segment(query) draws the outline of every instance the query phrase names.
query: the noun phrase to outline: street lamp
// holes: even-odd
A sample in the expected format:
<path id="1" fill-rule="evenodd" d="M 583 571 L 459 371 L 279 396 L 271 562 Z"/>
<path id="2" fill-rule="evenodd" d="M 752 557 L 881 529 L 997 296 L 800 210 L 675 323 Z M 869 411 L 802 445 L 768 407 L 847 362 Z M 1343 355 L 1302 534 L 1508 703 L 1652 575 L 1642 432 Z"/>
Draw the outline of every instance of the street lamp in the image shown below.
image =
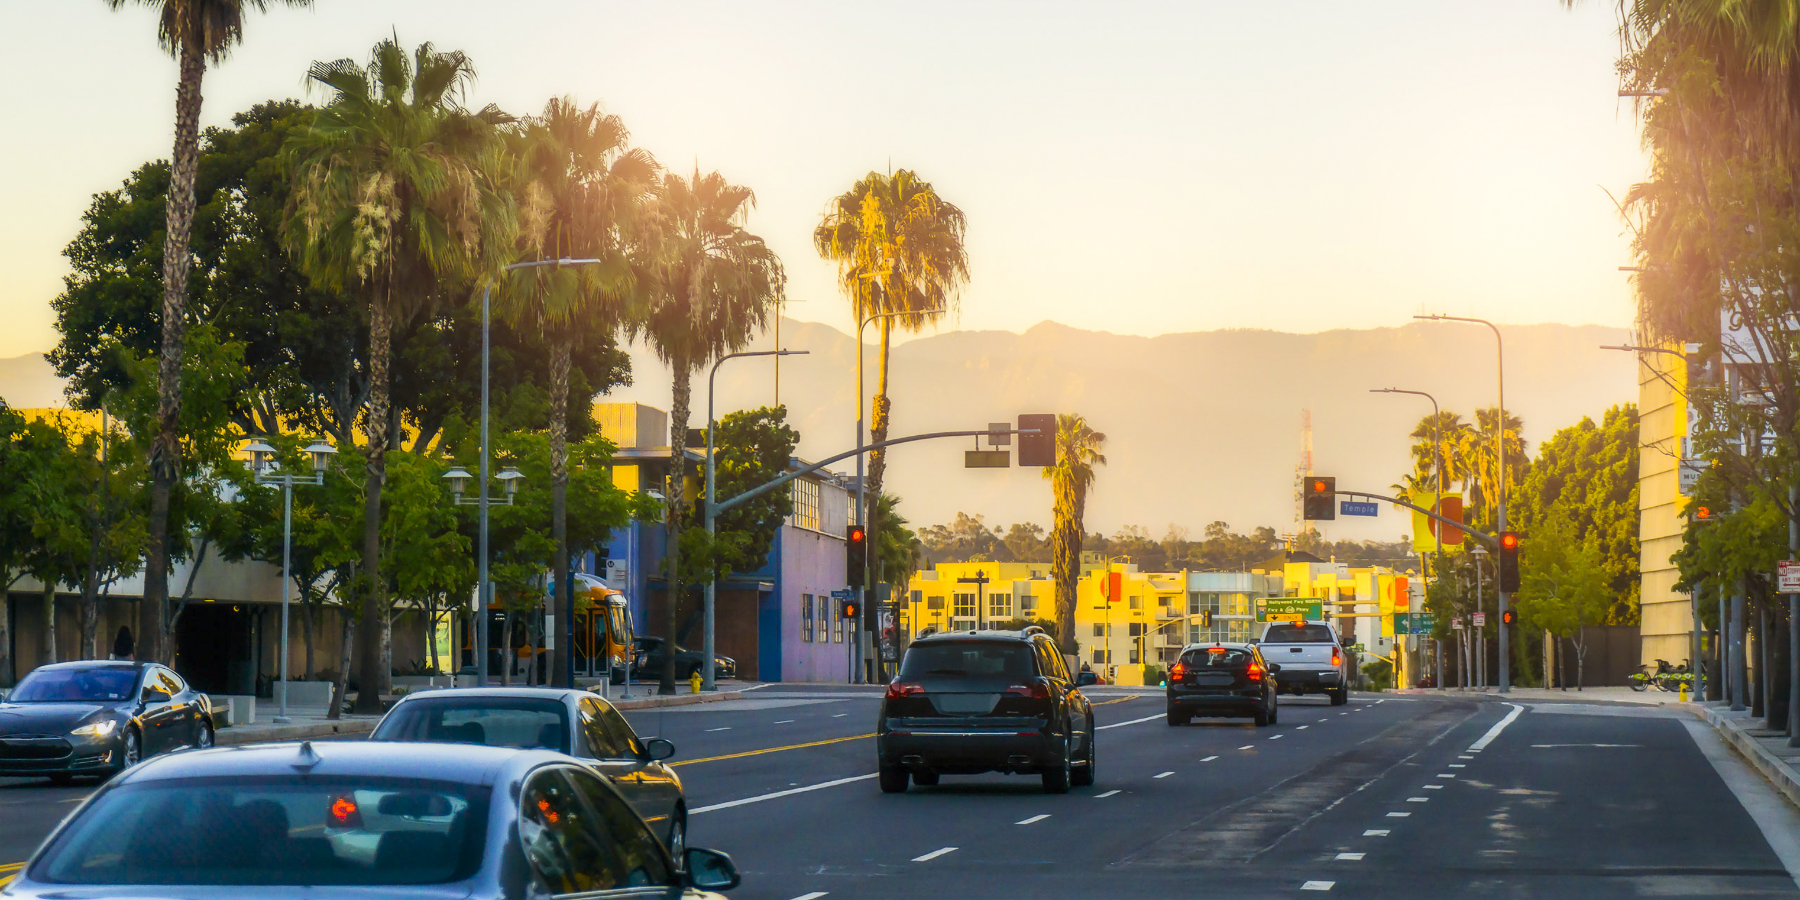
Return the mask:
<path id="1" fill-rule="evenodd" d="M 322 486 L 330 456 L 337 452 L 333 446 L 321 440 L 308 445 L 304 451 L 309 455 L 313 474 L 309 476 L 297 475 L 281 468 L 275 459 L 276 449 L 259 438 L 245 448 L 251 454 L 251 467 L 256 484 L 281 485 L 283 492 L 283 541 L 279 711 L 273 721 L 278 724 L 288 724 L 287 689 L 289 678 L 289 614 L 291 587 L 291 511 L 292 489 L 295 484 Z"/>
<path id="2" fill-rule="evenodd" d="M 1432 419 L 1437 491 L 1437 499 L 1433 506 L 1441 515 L 1444 491 L 1444 470 L 1443 447 L 1441 439 L 1441 415 L 1439 405 L 1434 396 L 1427 392 L 1390 387 L 1382 389 L 1370 389 L 1375 393 L 1406 394 L 1423 396 L 1431 402 L 1434 410 Z M 1441 525 L 1433 520 L 1427 520 L 1429 527 L 1432 527 L 1436 544 L 1437 561 L 1441 561 L 1442 553 L 1442 536 Z M 1441 682 L 1442 663 L 1441 642 L 1433 642 L 1438 646 L 1437 661 L 1437 678 Z M 1430 584 L 1427 580 L 1427 591 Z"/>
<path id="3" fill-rule="evenodd" d="M 1434 314 L 1430 315 L 1415 315 L 1415 319 L 1439 321 L 1453 321 L 1482 324 L 1490 328 L 1496 337 L 1498 395 L 1495 433 L 1496 449 L 1496 492 L 1497 512 L 1496 533 L 1504 533 L 1507 529 L 1505 487 L 1505 447 L 1504 364 L 1503 341 L 1499 330 L 1495 324 L 1485 319 Z M 1502 625 L 1498 630 L 1499 668 L 1499 693 L 1510 693 L 1510 669 L 1508 632 Z M 1508 607 L 1508 594 L 1504 591 L 1497 591 L 1497 609 L 1499 617 L 1503 620 Z"/>
<path id="4" fill-rule="evenodd" d="M 473 477 L 462 466 L 454 466 L 441 477 L 449 483 L 454 506 L 474 505 L 480 509 L 480 539 L 482 548 L 478 586 L 479 616 L 476 629 L 478 647 L 475 652 L 478 686 L 484 686 L 488 683 L 487 658 L 489 639 L 488 609 L 490 600 L 487 577 L 487 535 L 488 509 L 491 504 L 514 505 L 519 481 L 525 477 L 516 467 L 508 466 L 495 476 L 504 486 L 504 500 L 491 496 L 485 477 L 481 479 L 480 490 L 475 497 L 465 496 L 468 481 Z M 487 468 L 486 445 L 484 440 L 481 467 L 484 476 Z"/>
<path id="5" fill-rule="evenodd" d="M 1485 691 L 1487 684 L 1487 673 L 1485 667 L 1485 651 L 1484 624 L 1473 622 L 1474 642 L 1477 649 L 1475 663 L 1478 687 Z M 1478 543 L 1471 552 L 1473 557 L 1476 579 L 1476 612 L 1484 615 L 1483 602 L 1483 591 L 1484 581 L 1481 566 L 1483 560 L 1489 553 Z M 1505 630 L 1503 626 L 1498 630 L 1504 636 Z M 1500 652 L 1506 652 L 1503 645 Z"/>
<path id="6" fill-rule="evenodd" d="M 714 446 L 716 426 L 714 419 L 714 390 L 718 368 L 727 360 L 743 357 L 809 355 L 809 351 L 777 350 L 749 351 L 726 354 L 716 361 L 709 372 L 707 418 L 706 473 L 705 496 L 703 517 L 705 529 L 710 537 L 715 531 L 716 514 L 714 509 L 715 495 L 715 461 Z M 715 687 L 715 631 L 716 567 L 709 574 L 704 595 L 704 636 L 703 689 L 710 691 Z M 674 448 L 672 453 L 683 453 L 684 448 Z"/>

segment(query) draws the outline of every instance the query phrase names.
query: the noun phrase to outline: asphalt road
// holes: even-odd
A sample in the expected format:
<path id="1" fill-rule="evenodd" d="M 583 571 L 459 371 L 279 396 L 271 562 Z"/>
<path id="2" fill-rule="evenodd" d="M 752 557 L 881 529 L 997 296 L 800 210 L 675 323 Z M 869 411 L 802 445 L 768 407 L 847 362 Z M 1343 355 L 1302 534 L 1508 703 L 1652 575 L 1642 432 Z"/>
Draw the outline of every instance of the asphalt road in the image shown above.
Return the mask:
<path id="1" fill-rule="evenodd" d="M 740 702 L 628 713 L 639 734 L 672 739 L 691 807 L 690 843 L 730 852 L 745 876 L 734 897 L 768 900 L 875 897 L 1498 897 L 1800 897 L 1800 815 L 1691 716 L 1645 707 L 1536 703 L 1515 706 L 1491 698 L 1355 695 L 1347 707 L 1329 707 L 1323 699 L 1284 698 L 1279 725 L 1261 729 L 1233 720 L 1203 720 L 1182 729 L 1164 725 L 1161 696 L 1098 694 L 1098 783 L 1060 796 L 1042 794 L 1037 777 L 945 776 L 939 786 L 884 796 L 875 784 L 872 733 L 878 699 L 873 695 L 822 691 L 781 694 L 770 688 Z M 0 780 L 0 863 L 21 860 L 90 787 L 55 788 L 42 781 Z"/>

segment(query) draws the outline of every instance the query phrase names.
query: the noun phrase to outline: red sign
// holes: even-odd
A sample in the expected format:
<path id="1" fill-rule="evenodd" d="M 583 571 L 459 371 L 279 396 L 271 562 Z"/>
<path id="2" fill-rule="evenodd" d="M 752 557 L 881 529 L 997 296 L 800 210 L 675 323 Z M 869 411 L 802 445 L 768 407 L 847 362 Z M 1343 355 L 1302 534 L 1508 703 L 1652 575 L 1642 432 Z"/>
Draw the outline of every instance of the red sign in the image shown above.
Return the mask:
<path id="1" fill-rule="evenodd" d="M 1463 522 L 1463 498 L 1446 496 L 1439 499 L 1433 511 L 1439 516 L 1459 522 Z M 1444 524 L 1434 519 L 1429 520 L 1433 533 L 1438 535 L 1442 544 L 1448 546 L 1461 545 L 1464 540 L 1464 531 L 1460 528 Z"/>
<path id="2" fill-rule="evenodd" d="M 1112 603 L 1118 602 L 1122 599 L 1123 589 L 1123 572 L 1108 572 L 1107 586 L 1107 602 Z"/>

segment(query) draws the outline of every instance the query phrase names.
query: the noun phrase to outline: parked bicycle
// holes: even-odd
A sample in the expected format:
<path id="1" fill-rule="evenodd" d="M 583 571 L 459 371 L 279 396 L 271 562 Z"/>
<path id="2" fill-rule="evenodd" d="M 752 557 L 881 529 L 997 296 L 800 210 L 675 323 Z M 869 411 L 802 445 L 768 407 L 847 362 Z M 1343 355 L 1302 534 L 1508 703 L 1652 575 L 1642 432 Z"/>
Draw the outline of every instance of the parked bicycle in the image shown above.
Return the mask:
<path id="1" fill-rule="evenodd" d="M 1660 691 L 1674 693 L 1680 691 L 1684 684 L 1691 690 L 1694 682 L 1694 674 L 1691 670 L 1689 660 L 1684 659 L 1680 665 L 1672 665 L 1667 660 L 1657 659 L 1655 671 L 1647 664 L 1639 664 L 1640 671 L 1631 675 L 1629 685 L 1634 691 L 1643 692 L 1653 687 Z"/>

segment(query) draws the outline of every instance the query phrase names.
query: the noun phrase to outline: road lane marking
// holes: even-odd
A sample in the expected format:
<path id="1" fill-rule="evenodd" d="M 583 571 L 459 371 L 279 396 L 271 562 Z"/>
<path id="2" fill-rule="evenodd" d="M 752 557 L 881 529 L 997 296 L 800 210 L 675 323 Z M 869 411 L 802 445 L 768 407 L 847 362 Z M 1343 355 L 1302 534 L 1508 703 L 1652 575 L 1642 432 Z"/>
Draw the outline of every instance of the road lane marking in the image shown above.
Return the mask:
<path id="1" fill-rule="evenodd" d="M 787 724 L 792 723 L 796 720 L 788 719 L 790 720 L 779 720 L 774 722 L 773 724 Z"/>
<path id="2" fill-rule="evenodd" d="M 1350 714 L 1346 712 L 1345 712 L 1343 713 L 1339 713 L 1340 716 L 1346 716 Z"/>
<path id="3" fill-rule="evenodd" d="M 831 717 L 838 718 L 847 716 L 849 714 L 836 714 Z"/>
<path id="4" fill-rule="evenodd" d="M 1090 705 L 1095 707 L 1100 706 L 1117 703 L 1127 702 L 1132 700 L 1139 699 L 1136 695 L 1090 703 Z"/>
<path id="5" fill-rule="evenodd" d="M 1305 730 L 1311 726 L 1309 725 L 1302 725 L 1298 726 L 1297 730 Z"/>
<path id="6" fill-rule="evenodd" d="M 1218 756 L 1214 755 L 1202 759 L 1201 762 L 1208 762 L 1213 761 L 1219 758 Z"/>
<path id="7" fill-rule="evenodd" d="M 1407 802 L 1423 803 L 1428 802 L 1429 798 L 1421 796 L 1419 797 L 1411 797 L 1407 798 Z"/>
<path id="8" fill-rule="evenodd" d="M 1241 750 L 1248 750 L 1253 749 L 1253 745 L 1245 745 L 1237 749 Z"/>
<path id="9" fill-rule="evenodd" d="M 953 847 L 945 847 L 911 859 L 915 862 L 925 862 L 955 851 L 959 848 Z"/>
<path id="10" fill-rule="evenodd" d="M 1121 790 L 1115 789 L 1096 795 L 1096 799 L 1100 799 L 1110 797 L 1115 795 L 1121 793 Z"/>
<path id="11" fill-rule="evenodd" d="M 829 892 L 817 891 L 801 895 L 792 899 L 794 900 L 817 900 L 822 897 L 826 896 Z"/>
<path id="12" fill-rule="evenodd" d="M 1017 822 L 1014 825 L 1028 825 L 1050 818 L 1050 814 L 1039 814 Z"/>
<path id="13" fill-rule="evenodd" d="M 1574 743 L 1570 744 L 1532 744 L 1531 748 L 1568 748 L 1572 747 L 1593 748 L 1636 748 L 1642 746 L 1637 744 L 1597 743 Z"/>
<path id="14" fill-rule="evenodd" d="M 779 798 L 828 788 L 859 781 L 874 779 L 878 777 L 878 773 L 870 773 L 865 775 L 849 777 L 791 789 L 696 808 L 688 811 L 690 815 L 746 805 Z"/>
<path id="15" fill-rule="evenodd" d="M 1166 714 L 1158 714 L 1137 719 L 1096 727 L 1095 730 L 1104 730 L 1114 728 L 1156 720 L 1161 720 L 1166 718 Z"/>
<path id="16" fill-rule="evenodd" d="M 1338 860 L 1357 861 L 1363 860 L 1365 854 L 1362 852 L 1340 852 L 1334 857 Z"/>
<path id="17" fill-rule="evenodd" d="M 1176 773 L 1172 771 L 1166 771 L 1153 777 L 1156 779 L 1160 779 L 1168 777 Z"/>
<path id="18" fill-rule="evenodd" d="M 1466 764 L 1448 764 L 1447 768 L 1458 769 L 1467 767 Z"/>
<path id="19" fill-rule="evenodd" d="M 1453 779 L 1457 777 L 1457 775 L 1453 773 L 1440 773 L 1435 777 L 1440 778 L 1449 779 Z"/>
<path id="20" fill-rule="evenodd" d="M 1444 785 L 1438 784 L 1429 784 L 1421 786 L 1426 790 L 1435 790 L 1442 789 Z"/>
<path id="21" fill-rule="evenodd" d="M 1386 829 L 1370 829 L 1363 832 L 1363 837 L 1385 837 L 1390 834 L 1390 830 Z"/>
<path id="22" fill-rule="evenodd" d="M 725 727 L 706 729 L 707 732 L 718 732 L 727 730 L 731 730 L 731 726 L 725 726 Z"/>
<path id="23" fill-rule="evenodd" d="M 1468 748 L 1472 751 L 1479 751 L 1483 749 L 1499 736 L 1508 726 L 1522 714 L 1524 707 L 1518 704 L 1508 703 L 1512 710 L 1479 739 Z"/>
<path id="24" fill-rule="evenodd" d="M 1471 760 L 1475 758 L 1474 756 L 1470 755 L 1460 755 L 1456 758 L 1467 760 Z"/>
<path id="25" fill-rule="evenodd" d="M 875 737 L 873 733 L 868 734 L 828 739 L 817 741 L 762 749 L 669 763 L 671 767 L 738 758 L 789 750 L 806 748 Z"/>
<path id="26" fill-rule="evenodd" d="M 1408 817 L 1412 814 L 1409 812 L 1389 812 L 1385 815 L 1388 817 L 1402 818 L 1403 817 Z"/>
<path id="27" fill-rule="evenodd" d="M 1314 880 L 1307 881 L 1301 886 L 1301 890 L 1330 891 L 1335 883 L 1332 881 L 1323 881 Z"/>
<path id="28" fill-rule="evenodd" d="M 1269 740 L 1281 739 L 1286 736 L 1278 734 L 1271 737 Z"/>

